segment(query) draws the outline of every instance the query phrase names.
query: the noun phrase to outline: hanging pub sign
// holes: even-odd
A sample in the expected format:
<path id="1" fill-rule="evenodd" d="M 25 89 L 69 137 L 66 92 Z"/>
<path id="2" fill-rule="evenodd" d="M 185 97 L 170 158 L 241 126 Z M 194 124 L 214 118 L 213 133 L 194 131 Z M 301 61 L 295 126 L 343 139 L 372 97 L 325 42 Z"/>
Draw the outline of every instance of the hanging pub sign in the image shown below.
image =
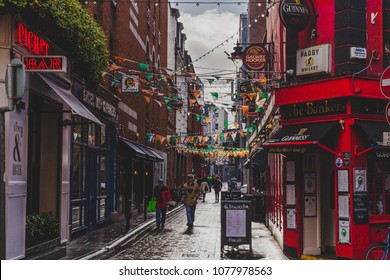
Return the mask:
<path id="1" fill-rule="evenodd" d="M 131 93 L 135 93 L 139 92 L 139 76 L 137 75 L 123 75 L 122 82 L 122 93 L 131 92 Z"/>
<path id="2" fill-rule="evenodd" d="M 248 46 L 245 50 L 242 57 L 243 63 L 243 64 L 247 70 L 257 71 L 261 71 L 262 70 L 267 66 L 269 59 L 269 57 L 267 49 L 263 46 L 259 44 L 255 44 Z"/>
<path id="3" fill-rule="evenodd" d="M 296 75 L 299 76 L 319 74 L 325 74 L 330 73 L 331 69 L 331 44 L 323 44 L 303 49 L 299 49 L 296 54 Z"/>
<path id="4" fill-rule="evenodd" d="M 279 11 L 280 17 L 284 26 L 289 29 L 299 32 L 306 28 L 309 22 L 312 15 L 311 9 L 306 0 L 282 0 L 280 6 Z"/>

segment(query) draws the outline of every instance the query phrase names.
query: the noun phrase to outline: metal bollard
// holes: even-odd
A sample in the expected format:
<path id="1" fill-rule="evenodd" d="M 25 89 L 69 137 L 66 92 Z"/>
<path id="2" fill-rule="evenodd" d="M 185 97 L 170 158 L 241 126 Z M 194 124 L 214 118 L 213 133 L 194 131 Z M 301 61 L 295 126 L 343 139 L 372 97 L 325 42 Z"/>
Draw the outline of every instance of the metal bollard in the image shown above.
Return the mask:
<path id="1" fill-rule="evenodd" d="M 148 196 L 144 196 L 144 223 L 147 219 L 147 208 L 148 200 Z"/>

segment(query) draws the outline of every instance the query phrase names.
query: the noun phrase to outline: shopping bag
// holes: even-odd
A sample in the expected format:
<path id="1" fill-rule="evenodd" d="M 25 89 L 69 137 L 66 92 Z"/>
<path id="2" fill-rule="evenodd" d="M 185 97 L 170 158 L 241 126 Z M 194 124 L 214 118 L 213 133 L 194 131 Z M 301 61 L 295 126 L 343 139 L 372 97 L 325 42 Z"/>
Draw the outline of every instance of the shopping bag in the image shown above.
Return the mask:
<path id="1" fill-rule="evenodd" d="M 148 202 L 147 211 L 149 212 L 153 212 L 155 211 L 156 205 L 157 203 L 155 199 L 153 199 Z"/>

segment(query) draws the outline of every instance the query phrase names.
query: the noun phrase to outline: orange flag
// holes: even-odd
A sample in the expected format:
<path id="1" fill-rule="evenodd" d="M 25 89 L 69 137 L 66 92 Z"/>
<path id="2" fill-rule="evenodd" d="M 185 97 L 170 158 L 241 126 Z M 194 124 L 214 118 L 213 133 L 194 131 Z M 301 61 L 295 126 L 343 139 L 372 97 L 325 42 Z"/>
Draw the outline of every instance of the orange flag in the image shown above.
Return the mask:
<path id="1" fill-rule="evenodd" d="M 108 72 L 110 72 L 118 69 L 122 67 L 115 65 L 111 65 L 109 69 L 108 68 Z"/>
<path id="2" fill-rule="evenodd" d="M 249 106 L 242 106 L 242 110 L 245 116 L 246 114 L 247 116 L 247 114 L 249 110 Z"/>
<path id="3" fill-rule="evenodd" d="M 118 56 L 114 56 L 115 59 L 120 62 L 125 62 L 126 60 L 127 59 Z"/>
<path id="4" fill-rule="evenodd" d="M 235 122 L 233 123 L 235 128 L 239 127 L 238 126 L 238 122 Z"/>
<path id="5" fill-rule="evenodd" d="M 150 97 L 144 96 L 144 97 L 149 104 L 151 100 L 151 98 Z"/>

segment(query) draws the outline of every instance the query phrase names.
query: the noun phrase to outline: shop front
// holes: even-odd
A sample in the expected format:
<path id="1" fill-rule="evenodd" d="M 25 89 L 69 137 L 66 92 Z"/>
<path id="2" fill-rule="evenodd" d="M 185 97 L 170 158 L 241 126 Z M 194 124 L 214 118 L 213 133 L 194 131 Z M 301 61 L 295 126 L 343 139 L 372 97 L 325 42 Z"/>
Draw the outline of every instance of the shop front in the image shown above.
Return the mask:
<path id="1" fill-rule="evenodd" d="M 129 140 L 124 138 L 120 137 L 118 143 L 118 155 L 117 159 L 118 163 L 117 186 L 117 198 L 116 196 L 117 210 L 119 213 L 128 215 L 131 211 L 135 210 L 139 212 L 144 212 L 146 200 L 150 200 L 153 196 L 153 189 L 159 178 L 164 178 L 166 173 L 165 161 L 164 157 L 160 155 L 160 153 L 151 148 Z"/>
<path id="2" fill-rule="evenodd" d="M 327 86 L 324 81 L 321 87 L 328 90 L 319 90 L 316 84 L 298 86 L 277 92 L 277 104 L 280 108 L 282 125 L 263 145 L 268 155 L 267 186 L 267 219 L 273 231 L 279 231 L 282 239 L 280 243 L 286 252 L 296 257 L 307 255 L 325 255 L 343 259 L 362 259 L 365 249 L 371 244 L 382 240 L 385 233 L 384 226 L 390 222 L 390 217 L 388 208 L 390 191 L 389 158 L 390 147 L 386 140 L 390 132 L 390 126 L 385 119 L 386 101 L 378 95 L 378 81 L 361 80 L 362 89 L 366 96 L 356 96 L 347 88 L 340 87 L 344 83 L 350 82 L 350 78 L 344 78 L 339 81 L 339 92 L 335 94 L 336 89 Z M 302 90 L 318 93 L 310 100 L 302 100 L 299 94 Z M 329 81 L 330 85 L 336 81 Z"/>
<path id="3" fill-rule="evenodd" d="M 73 87 L 74 93 L 100 121 L 100 125 L 82 118 L 75 116 L 67 121 L 66 125 L 71 126 L 72 131 L 71 180 L 71 218 L 70 223 L 72 233 L 77 233 L 83 230 L 90 230 L 110 220 L 110 213 L 113 212 L 115 199 L 115 169 L 116 147 L 116 106 L 117 102 L 111 95 L 111 94 L 99 89 L 93 93 L 85 89 L 83 85 L 75 80 Z"/>
<path id="4" fill-rule="evenodd" d="M 72 74 L 69 70 L 68 63 L 63 51 L 53 44 L 45 36 L 44 32 L 33 28 L 18 18 L 8 15 L 1 15 L 0 28 L 2 36 L 1 45 L 6 52 L 1 52 L 1 61 L 7 63 L 14 58 L 18 58 L 25 63 L 26 75 L 25 89 L 23 98 L 14 111 L 5 114 L 5 133 L 7 137 L 5 141 L 5 206 L 5 259 L 19 259 L 43 249 L 69 241 L 70 171 L 71 147 L 71 127 L 65 123 L 74 114 L 88 122 L 102 124 L 72 93 Z"/>

